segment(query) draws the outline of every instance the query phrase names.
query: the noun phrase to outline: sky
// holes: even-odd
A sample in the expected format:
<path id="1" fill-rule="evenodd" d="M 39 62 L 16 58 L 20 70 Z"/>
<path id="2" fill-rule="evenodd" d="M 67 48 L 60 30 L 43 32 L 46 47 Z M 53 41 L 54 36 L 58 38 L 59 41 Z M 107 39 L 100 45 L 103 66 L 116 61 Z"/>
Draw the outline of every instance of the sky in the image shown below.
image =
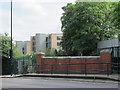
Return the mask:
<path id="1" fill-rule="evenodd" d="M 61 23 L 60 19 L 62 15 L 63 11 L 61 7 L 66 6 L 68 2 L 69 3 L 73 3 L 76 1 L 74 0 L 13 0 L 13 20 L 12 18 L 13 24 L 13 39 L 19 41 L 23 41 L 30 40 L 30 36 L 32 36 L 36 34 L 37 33 L 47 33 L 45 34 L 52 33 L 62 33 L 61 30 Z M 11 22 L 10 5 L 10 0 L 1 0 L 0 3 L 0 33 L 8 33 L 10 36 Z"/>

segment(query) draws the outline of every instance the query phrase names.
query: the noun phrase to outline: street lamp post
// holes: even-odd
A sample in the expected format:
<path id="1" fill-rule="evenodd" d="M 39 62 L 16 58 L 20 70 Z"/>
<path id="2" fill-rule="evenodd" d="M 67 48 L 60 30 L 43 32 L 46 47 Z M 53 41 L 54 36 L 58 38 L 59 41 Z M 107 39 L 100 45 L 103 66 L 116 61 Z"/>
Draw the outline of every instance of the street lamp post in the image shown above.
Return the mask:
<path id="1" fill-rule="evenodd" d="M 23 75 L 25 71 L 25 64 L 24 59 L 24 55 L 25 51 L 24 53 L 24 47 L 22 48 L 23 56 Z"/>
<path id="2" fill-rule="evenodd" d="M 12 66 L 13 63 L 12 62 L 13 51 L 12 48 L 12 0 L 11 1 L 11 44 L 10 55 L 11 65 L 11 77 L 12 75 L 13 70 L 12 69 L 13 69 Z"/>

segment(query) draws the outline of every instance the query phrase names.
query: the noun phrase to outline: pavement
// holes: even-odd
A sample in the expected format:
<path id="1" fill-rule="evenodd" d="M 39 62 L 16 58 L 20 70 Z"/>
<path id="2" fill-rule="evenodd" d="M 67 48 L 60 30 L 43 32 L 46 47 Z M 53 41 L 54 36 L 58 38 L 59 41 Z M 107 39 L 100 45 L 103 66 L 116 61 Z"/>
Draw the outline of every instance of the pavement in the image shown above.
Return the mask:
<path id="1" fill-rule="evenodd" d="M 2 88 L 109 88 L 109 89 L 112 88 L 112 89 L 114 88 L 118 88 L 119 86 L 118 87 L 118 82 L 114 81 L 102 80 L 103 81 L 99 80 L 94 80 L 88 81 L 88 78 L 87 81 L 85 79 L 84 81 L 80 79 L 75 79 L 61 78 L 57 78 L 41 77 L 20 77 L 18 78 L 2 78 Z M 20 90 L 22 89 L 18 89 Z"/>
<path id="2" fill-rule="evenodd" d="M 43 74 L 29 73 L 30 74 L 25 74 L 11 75 L 13 76 L 9 75 L 6 75 L 0 76 L 0 78 L 9 78 L 22 77 L 46 77 L 59 78 L 71 78 L 84 79 L 96 79 L 109 80 L 116 81 L 120 81 L 120 75 L 114 74 L 110 75 L 96 74 L 86 74 L 88 75 L 82 74 Z"/>

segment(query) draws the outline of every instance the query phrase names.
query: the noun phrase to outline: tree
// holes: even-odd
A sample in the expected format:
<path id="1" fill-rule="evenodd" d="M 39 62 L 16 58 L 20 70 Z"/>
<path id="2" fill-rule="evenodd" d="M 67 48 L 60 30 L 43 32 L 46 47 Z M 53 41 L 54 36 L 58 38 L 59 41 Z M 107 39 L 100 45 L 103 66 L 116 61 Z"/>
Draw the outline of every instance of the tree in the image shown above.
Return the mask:
<path id="1" fill-rule="evenodd" d="M 66 54 L 63 49 L 57 49 L 59 50 L 55 49 L 55 56 L 66 56 Z"/>
<path id="2" fill-rule="evenodd" d="M 1 53 L 0 51 L 0 56 L 8 58 L 10 58 L 10 54 L 11 44 L 11 40 L 8 34 L 5 33 L 4 35 L 0 35 L 0 40 L 1 44 L 0 42 L 1 51 L 0 49 Z M 12 42 L 13 52 L 13 58 L 19 57 L 20 55 L 19 51 L 16 50 L 17 46 L 13 43 Z"/>
<path id="3" fill-rule="evenodd" d="M 117 4 L 116 6 L 115 4 L 115 7 L 113 15 L 113 20 L 114 24 L 118 30 L 119 28 L 120 30 L 120 0 Z"/>
<path id="4" fill-rule="evenodd" d="M 7 35 L 9 34 L 3 34 L 5 35 L 0 35 L 0 57 L 2 57 L 2 74 L 11 74 L 12 66 L 11 68 L 11 63 L 12 63 L 10 59 L 10 52 L 11 44 L 10 40 L 11 40 L 9 36 Z M 13 48 L 13 58 L 19 57 L 18 56 L 19 54 L 17 50 L 16 52 L 16 45 L 12 44 Z"/>
<path id="5" fill-rule="evenodd" d="M 64 50 L 67 54 L 68 55 L 78 55 L 78 53 L 83 53 L 83 55 L 93 55 L 97 50 L 97 43 L 102 40 L 105 40 L 110 38 L 114 38 L 115 36 L 118 32 L 118 30 L 117 30 L 112 22 L 112 11 L 113 13 L 115 3 L 111 2 L 78 2 L 75 4 L 70 3 L 65 6 L 62 8 L 64 11 L 63 15 L 61 18 L 62 26 L 63 38 L 62 42 L 62 46 Z"/>
<path id="6" fill-rule="evenodd" d="M 119 31 L 118 36 L 120 42 L 120 0 L 117 4 L 116 6 L 115 4 L 115 7 L 113 15 L 113 19 L 114 25 Z"/>
<path id="7" fill-rule="evenodd" d="M 56 56 L 56 49 L 52 48 L 50 49 L 48 48 L 45 53 L 45 56 Z"/>

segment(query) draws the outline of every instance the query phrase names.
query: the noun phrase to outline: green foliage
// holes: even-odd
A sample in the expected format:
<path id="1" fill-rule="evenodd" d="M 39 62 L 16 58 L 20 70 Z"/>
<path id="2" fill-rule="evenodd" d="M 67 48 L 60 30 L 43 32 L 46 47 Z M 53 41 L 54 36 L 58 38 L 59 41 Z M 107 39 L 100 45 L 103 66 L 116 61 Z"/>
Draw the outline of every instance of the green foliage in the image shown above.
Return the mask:
<path id="1" fill-rule="evenodd" d="M 12 73 L 16 73 L 12 70 L 14 69 L 14 70 L 18 68 L 15 68 L 14 64 L 15 65 L 14 62 L 15 64 L 15 60 L 11 61 L 10 58 L 10 54 L 11 44 L 11 40 L 9 36 L 7 35 L 9 34 L 4 33 L 6 34 L 0 35 L 0 55 L 2 58 L 2 75 L 7 75 Z M 12 44 L 13 50 L 13 59 L 19 56 L 20 55 L 18 51 L 16 51 L 16 45 Z M 13 64 L 11 64 L 12 62 Z"/>
<path id="2" fill-rule="evenodd" d="M 44 52 L 41 50 L 41 49 L 37 51 L 39 52 Z"/>
<path id="3" fill-rule="evenodd" d="M 115 7 L 113 15 L 113 21 L 116 28 L 120 30 L 120 1 L 113 7 Z"/>
<path id="4" fill-rule="evenodd" d="M 51 49 L 47 49 L 45 55 L 46 56 L 62 56 L 67 54 L 63 51 L 65 50 L 59 49 L 58 50 L 53 48 Z"/>
<path id="5" fill-rule="evenodd" d="M 66 56 L 66 54 L 64 50 L 60 49 L 58 51 L 57 49 L 55 53 L 56 55 L 57 56 Z"/>
<path id="6" fill-rule="evenodd" d="M 1 51 L 0 56 L 8 58 L 10 55 L 9 56 L 10 48 L 10 36 L 9 38 L 8 34 L 4 34 L 6 35 L 0 35 L 0 39 L 1 43 L 0 42 Z"/>
<path id="7" fill-rule="evenodd" d="M 35 60 L 36 57 L 34 53 L 30 53 L 30 54 L 23 55 L 14 59 L 19 60 L 24 60 L 22 59 L 27 60 Z"/>
<path id="8" fill-rule="evenodd" d="M 115 7 L 113 15 L 113 19 L 114 25 L 118 30 L 119 31 L 118 34 L 119 42 L 120 40 L 120 0 L 117 4 L 116 6 L 115 4 Z"/>
<path id="9" fill-rule="evenodd" d="M 120 41 L 120 32 L 118 35 L 119 43 Z"/>
<path id="10" fill-rule="evenodd" d="M 5 33 L 4 35 L 0 35 L 0 43 L 1 41 L 0 45 L 1 49 L 0 48 L 1 53 L 0 51 L 0 56 L 7 58 L 11 57 L 10 56 L 11 42 L 11 40 L 9 36 L 7 36 L 9 35 Z M 16 49 L 17 46 L 14 44 L 12 44 L 13 50 L 13 58 L 19 57 L 20 55 L 20 54 Z"/>
<path id="11" fill-rule="evenodd" d="M 16 51 L 17 46 L 14 46 L 13 51 L 13 58 L 16 59 L 22 56 L 22 55 L 17 49 Z"/>
<path id="12" fill-rule="evenodd" d="M 51 49 L 48 48 L 45 53 L 45 56 L 56 56 L 56 49 L 53 48 Z"/>
<path id="13" fill-rule="evenodd" d="M 66 6 L 62 8 L 64 11 L 63 15 L 61 18 L 62 26 L 63 38 L 62 42 L 62 46 L 64 50 L 67 55 L 77 55 L 78 52 L 82 52 L 84 56 L 85 55 L 90 55 L 97 52 L 97 43 L 102 40 L 105 40 L 110 38 L 114 38 L 118 31 L 112 22 L 112 14 L 115 8 L 113 7 L 117 4 L 116 3 L 110 2 L 77 2 L 76 4 L 72 4 L 70 3 Z"/>

